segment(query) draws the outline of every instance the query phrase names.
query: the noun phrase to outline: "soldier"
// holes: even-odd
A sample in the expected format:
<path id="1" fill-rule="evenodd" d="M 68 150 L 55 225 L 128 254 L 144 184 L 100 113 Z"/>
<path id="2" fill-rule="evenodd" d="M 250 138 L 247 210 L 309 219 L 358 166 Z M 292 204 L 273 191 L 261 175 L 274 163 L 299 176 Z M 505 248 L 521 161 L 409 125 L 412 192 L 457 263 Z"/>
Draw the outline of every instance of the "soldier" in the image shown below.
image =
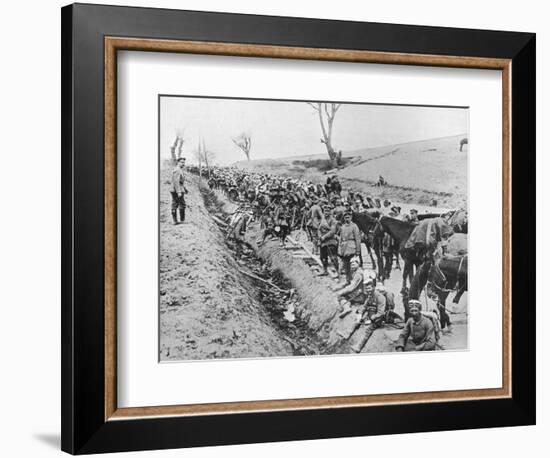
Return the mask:
<path id="1" fill-rule="evenodd" d="M 323 208 L 324 217 L 321 221 L 318 228 L 320 251 L 320 256 L 323 266 L 323 273 L 319 275 L 325 276 L 328 275 L 328 261 L 330 257 L 335 267 L 337 275 L 337 279 L 339 279 L 339 271 L 337 251 L 338 241 L 336 236 L 338 228 L 337 222 L 332 213 L 332 208 L 327 205 Z"/>
<path id="2" fill-rule="evenodd" d="M 362 306 L 365 300 L 364 287 L 364 279 L 363 270 L 360 266 L 359 260 L 357 257 L 353 257 L 350 261 L 350 268 L 353 276 L 350 284 L 334 292 L 338 298 L 342 300 L 343 304 L 342 310 L 339 316 L 342 318 L 352 311 L 351 305 Z"/>
<path id="3" fill-rule="evenodd" d="M 332 200 L 334 209 L 333 210 L 333 215 L 340 225 L 341 224 L 343 220 L 343 215 L 346 210 L 345 206 L 342 204 L 342 200 L 339 196 L 334 196 Z"/>
<path id="4" fill-rule="evenodd" d="M 350 283 L 352 279 L 352 275 L 350 263 L 352 257 L 356 256 L 359 257 L 361 253 L 361 234 L 356 224 L 352 222 L 352 215 L 351 211 L 346 211 L 344 214 L 344 222 L 340 229 L 340 240 L 338 252 L 339 256 L 341 257 L 346 277 L 346 284 Z"/>
<path id="5" fill-rule="evenodd" d="M 318 254 L 319 247 L 318 238 L 318 231 L 319 225 L 323 218 L 323 214 L 319 200 L 314 193 L 311 197 L 311 207 L 309 208 L 307 226 L 308 231 L 310 235 L 311 240 L 313 244 L 313 254 Z"/>
<path id="6" fill-rule="evenodd" d="M 356 197 L 356 199 L 353 206 L 351 210 L 352 210 L 353 213 L 361 213 L 365 211 L 365 207 L 364 206 L 363 201 Z"/>
<path id="7" fill-rule="evenodd" d="M 375 279 L 376 275 L 373 271 L 369 276 L 365 275 L 365 280 L 363 289 L 366 299 L 363 306 L 363 310 L 361 314 L 361 320 L 365 325 L 365 332 L 361 339 L 351 346 L 352 350 L 359 354 L 376 329 L 380 328 L 387 322 L 393 322 L 394 318 L 399 316 L 394 312 L 395 304 L 393 294 L 385 291 L 383 287 L 379 286 L 375 288 Z"/>
<path id="8" fill-rule="evenodd" d="M 290 216 L 288 201 L 287 197 L 283 197 L 280 204 L 276 209 L 275 214 L 276 226 L 276 230 L 279 229 L 278 232 L 280 239 L 280 246 L 283 247 L 285 246 L 286 237 L 290 234 L 289 222 Z"/>
<path id="9" fill-rule="evenodd" d="M 330 184 L 331 188 L 331 191 L 337 195 L 340 196 L 340 195 L 342 191 L 342 187 L 337 176 L 335 175 L 333 175 L 332 180 Z"/>
<path id="10" fill-rule="evenodd" d="M 178 224 L 177 211 L 179 209 L 180 222 L 184 222 L 185 218 L 185 209 L 186 205 L 184 196 L 187 191 L 184 185 L 185 183 L 184 169 L 185 165 L 185 158 L 181 157 L 177 160 L 177 165 L 173 169 L 171 177 L 171 188 L 170 192 L 172 197 L 171 212 L 174 226 Z"/>
<path id="11" fill-rule="evenodd" d="M 421 313 L 421 305 L 419 301 L 410 299 L 408 305 L 409 310 L 411 317 L 407 321 L 403 330 L 400 335 L 396 345 L 396 351 L 404 351 L 409 349 L 413 351 L 428 351 L 435 350 L 436 342 L 435 328 L 432 320 Z M 406 342 L 410 339 L 409 346 Z"/>
<path id="12" fill-rule="evenodd" d="M 420 224 L 419 223 L 418 212 L 419 211 L 415 209 L 411 209 L 410 212 L 410 222 L 416 225 Z"/>

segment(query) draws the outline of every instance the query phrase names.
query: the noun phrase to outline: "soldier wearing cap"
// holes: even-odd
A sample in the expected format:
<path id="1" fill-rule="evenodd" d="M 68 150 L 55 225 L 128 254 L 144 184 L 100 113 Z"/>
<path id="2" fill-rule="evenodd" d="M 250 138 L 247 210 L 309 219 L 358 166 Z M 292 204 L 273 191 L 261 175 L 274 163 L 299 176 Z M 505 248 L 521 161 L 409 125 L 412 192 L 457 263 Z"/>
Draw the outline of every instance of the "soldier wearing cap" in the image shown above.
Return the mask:
<path id="1" fill-rule="evenodd" d="M 340 289 L 335 291 L 336 297 L 344 299 L 342 311 L 339 317 L 343 317 L 351 311 L 350 305 L 361 305 L 365 302 L 364 285 L 364 280 L 363 269 L 361 269 L 358 257 L 353 257 L 350 261 L 350 268 L 353 276 L 350 283 L 346 286 Z"/>
<path id="2" fill-rule="evenodd" d="M 311 197 L 311 206 L 309 210 L 309 217 L 307 223 L 307 229 L 310 234 L 311 240 L 313 244 L 313 253 L 318 254 L 319 247 L 318 238 L 318 230 L 320 223 L 323 218 L 323 212 L 320 205 L 319 200 L 314 193 Z"/>
<path id="3" fill-rule="evenodd" d="M 364 292 L 366 298 L 361 315 L 361 320 L 366 325 L 364 333 L 360 340 L 350 347 L 355 353 L 360 353 L 372 335 L 375 330 L 381 327 L 388 321 L 393 322 L 394 317 L 399 317 L 393 310 L 395 305 L 393 294 L 386 292 L 382 285 L 376 286 L 376 273 L 372 272 L 370 276 L 365 275 Z"/>
<path id="4" fill-rule="evenodd" d="M 418 211 L 417 209 L 411 209 L 410 212 L 410 221 L 411 223 L 416 225 L 419 224 Z"/>
<path id="5" fill-rule="evenodd" d="M 409 312 L 411 316 L 407 321 L 398 339 L 396 346 L 396 351 L 405 351 L 405 349 L 415 351 L 430 351 L 435 349 L 436 340 L 435 329 L 432 320 L 421 313 L 421 305 L 420 301 L 411 298 L 408 302 Z"/>
<path id="6" fill-rule="evenodd" d="M 350 283 L 352 278 L 352 274 L 350 265 L 351 257 L 358 256 L 361 254 L 361 235 L 358 226 L 352 222 L 352 214 L 349 210 L 344 213 L 344 221 L 340 229 L 340 240 L 338 250 L 338 255 L 341 257 L 346 277 L 346 284 Z"/>
<path id="7" fill-rule="evenodd" d="M 332 207 L 327 205 L 323 208 L 324 216 L 319 225 L 318 230 L 320 249 L 320 256 L 323 266 L 323 273 L 320 275 L 328 275 L 328 259 L 331 258 L 337 273 L 337 278 L 339 278 L 339 266 L 337 253 L 338 241 L 336 237 L 338 226 L 337 222 L 332 213 Z"/>
<path id="8" fill-rule="evenodd" d="M 342 187 L 340 183 L 339 182 L 338 177 L 335 175 L 333 175 L 331 183 L 331 191 L 336 194 L 339 195 L 340 195 L 342 191 Z"/>
<path id="9" fill-rule="evenodd" d="M 181 157 L 177 160 L 177 164 L 174 168 L 171 175 L 171 187 L 170 191 L 172 199 L 171 210 L 172 219 L 174 226 L 178 224 L 177 212 L 179 208 L 180 223 L 185 221 L 185 210 L 186 206 L 184 196 L 187 191 L 184 185 L 185 183 L 184 169 L 185 165 L 185 158 Z"/>
<path id="10" fill-rule="evenodd" d="M 334 196 L 332 200 L 334 208 L 333 210 L 333 214 L 336 220 L 338 221 L 339 225 L 342 223 L 343 219 L 343 215 L 346 209 L 342 203 L 342 199 L 338 196 Z"/>
<path id="11" fill-rule="evenodd" d="M 363 201 L 356 197 L 354 204 L 351 210 L 352 210 L 353 213 L 361 213 L 365 211 Z"/>

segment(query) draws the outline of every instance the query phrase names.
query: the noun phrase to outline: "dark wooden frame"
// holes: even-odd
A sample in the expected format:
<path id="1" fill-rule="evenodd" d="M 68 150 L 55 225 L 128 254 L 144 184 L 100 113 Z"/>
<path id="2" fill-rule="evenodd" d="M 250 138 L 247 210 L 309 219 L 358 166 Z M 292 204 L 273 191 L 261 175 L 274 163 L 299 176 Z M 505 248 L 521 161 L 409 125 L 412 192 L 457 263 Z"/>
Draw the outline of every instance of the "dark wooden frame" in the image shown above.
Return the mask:
<path id="1" fill-rule="evenodd" d="M 535 45 L 535 34 L 197 12 L 78 4 L 62 8 L 62 410 L 62 448 L 70 454 L 320 438 L 535 424 L 535 314 L 520 313 L 526 305 L 535 303 Z M 161 408 L 117 409 L 116 404 L 116 140 L 116 53 L 118 49 L 334 60 L 501 69 L 503 73 L 503 306 L 503 388 L 490 392 L 410 393 L 398 396 L 324 398 L 278 402 L 218 404 Z M 522 213 L 512 211 L 515 203 Z"/>

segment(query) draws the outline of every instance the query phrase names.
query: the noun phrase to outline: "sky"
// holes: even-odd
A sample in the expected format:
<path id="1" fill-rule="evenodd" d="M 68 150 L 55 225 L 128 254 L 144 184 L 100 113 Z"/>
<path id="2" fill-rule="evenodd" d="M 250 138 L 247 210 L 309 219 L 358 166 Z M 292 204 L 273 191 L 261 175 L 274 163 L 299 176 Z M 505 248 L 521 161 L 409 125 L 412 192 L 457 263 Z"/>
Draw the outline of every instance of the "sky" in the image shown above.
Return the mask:
<path id="1" fill-rule="evenodd" d="M 178 133 L 185 138 L 183 154 L 191 162 L 195 162 L 193 154 L 201 137 L 207 149 L 215 153 L 217 164 L 225 165 L 246 159 L 243 152 L 231 141 L 242 132 L 248 132 L 252 138 L 251 159 L 269 159 L 315 154 L 326 154 L 325 146 L 320 142 L 321 130 L 317 112 L 305 102 L 162 96 L 160 100 L 160 138 L 161 158 L 170 157 L 170 147 Z M 468 109 L 462 108 L 403 106 L 395 105 L 343 104 L 337 112 L 333 127 L 333 148 L 343 151 L 343 155 L 354 150 L 468 133 Z"/>

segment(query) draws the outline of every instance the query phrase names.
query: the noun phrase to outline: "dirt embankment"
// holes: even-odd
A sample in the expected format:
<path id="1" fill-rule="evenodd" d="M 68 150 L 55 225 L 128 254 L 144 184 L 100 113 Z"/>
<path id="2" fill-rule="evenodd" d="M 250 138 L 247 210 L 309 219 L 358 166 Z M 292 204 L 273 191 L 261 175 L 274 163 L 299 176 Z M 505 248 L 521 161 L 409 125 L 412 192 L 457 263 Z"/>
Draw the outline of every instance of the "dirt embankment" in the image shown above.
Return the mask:
<path id="1" fill-rule="evenodd" d="M 169 170 L 163 170 L 161 179 L 160 236 L 160 360 L 171 360 L 279 356 L 294 355 L 294 348 L 273 325 L 269 313 L 261 305 L 258 291 L 251 280 L 238 271 L 239 266 L 226 245 L 223 235 L 210 216 L 198 187 L 198 178 L 189 175 L 187 202 L 187 215 L 185 224 L 172 225 L 170 211 L 170 198 L 168 186 Z"/>

